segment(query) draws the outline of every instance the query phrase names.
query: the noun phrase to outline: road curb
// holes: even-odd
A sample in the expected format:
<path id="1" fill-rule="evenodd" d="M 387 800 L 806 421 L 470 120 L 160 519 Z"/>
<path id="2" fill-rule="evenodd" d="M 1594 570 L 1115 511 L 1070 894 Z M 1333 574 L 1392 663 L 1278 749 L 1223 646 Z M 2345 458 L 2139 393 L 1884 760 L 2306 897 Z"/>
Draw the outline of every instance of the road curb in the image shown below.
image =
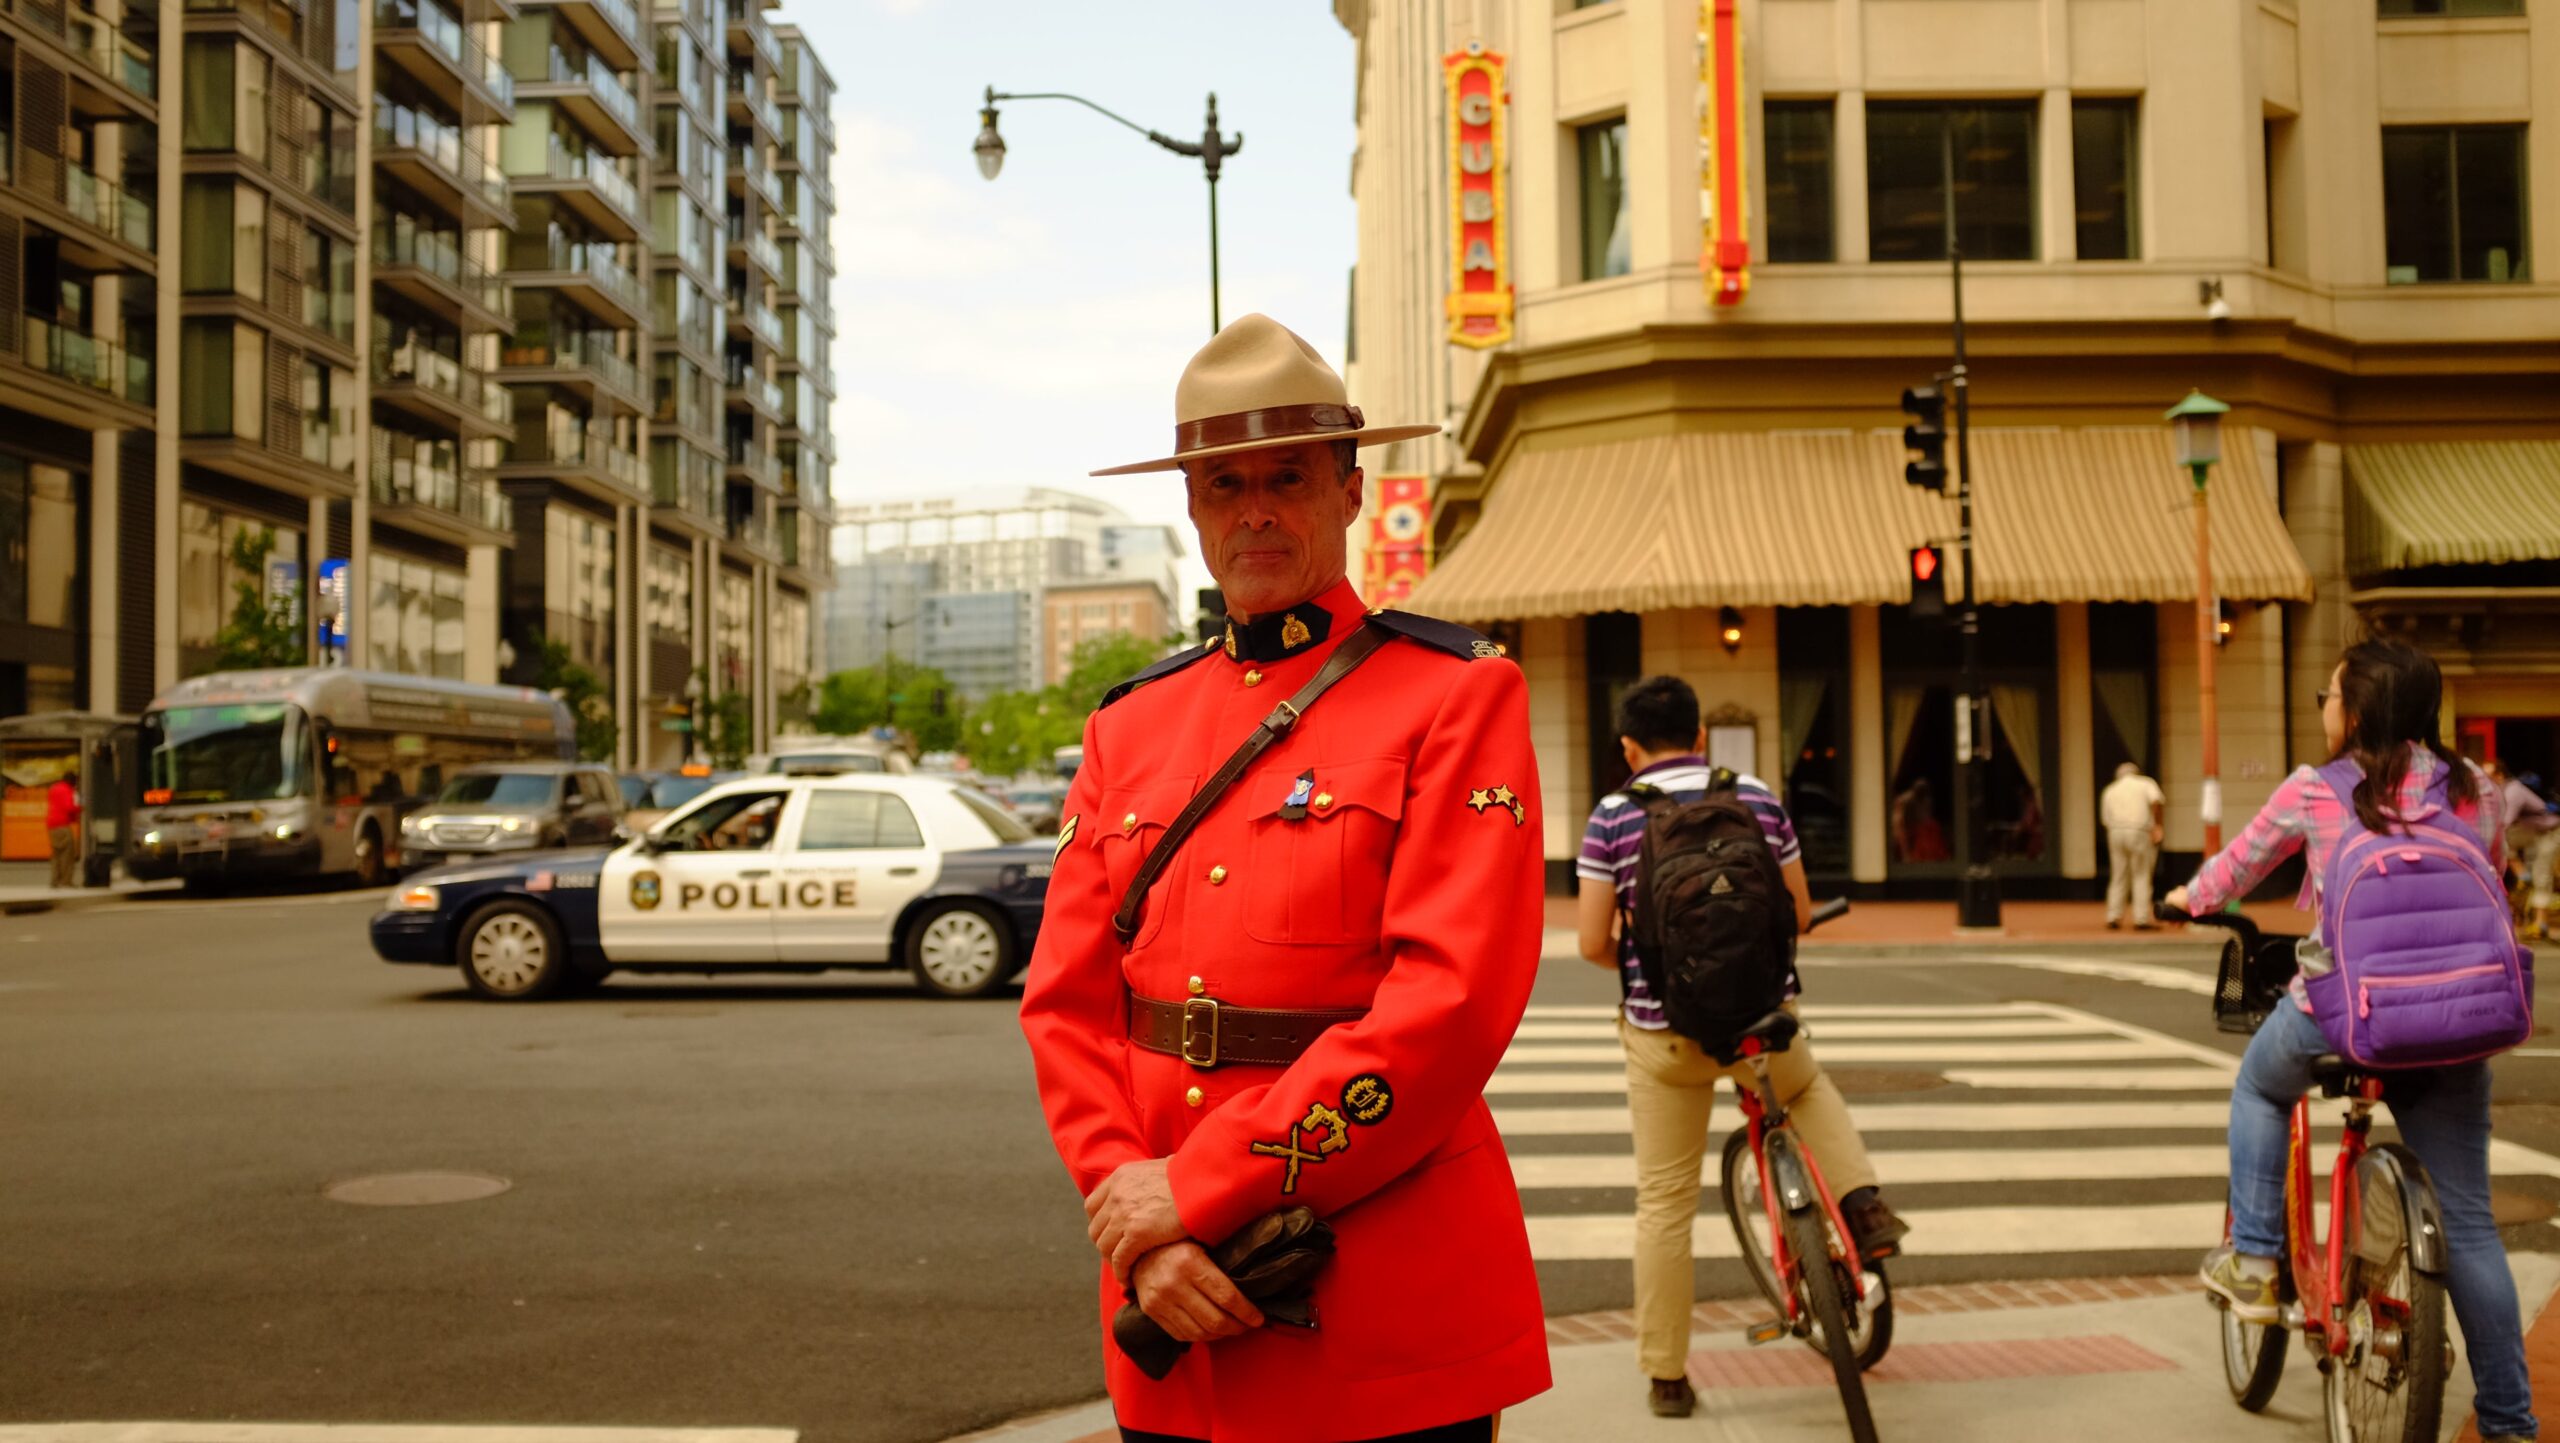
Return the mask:
<path id="1" fill-rule="evenodd" d="M 2534 1317 L 2525 1337 L 2526 1364 L 2534 1383 L 2534 1402 L 2537 1415 L 2549 1414 L 2560 1418 L 2560 1306 L 2560 1288 L 2555 1288 Z M 2475 1413 L 2465 1421 L 2452 1443 L 2482 1443 L 2477 1418 Z"/>

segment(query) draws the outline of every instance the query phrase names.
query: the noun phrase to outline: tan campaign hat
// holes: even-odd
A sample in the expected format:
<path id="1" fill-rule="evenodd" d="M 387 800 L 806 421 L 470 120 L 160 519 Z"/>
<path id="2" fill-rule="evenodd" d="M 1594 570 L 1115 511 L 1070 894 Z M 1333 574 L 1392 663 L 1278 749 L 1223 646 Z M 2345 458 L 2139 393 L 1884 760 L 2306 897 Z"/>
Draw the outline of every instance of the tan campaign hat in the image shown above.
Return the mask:
<path id="1" fill-rule="evenodd" d="M 1093 471 L 1095 477 L 1177 469 L 1188 460 L 1309 441 L 1352 441 L 1363 446 L 1438 434 L 1438 424 L 1367 427 L 1359 408 L 1348 405 L 1343 380 L 1304 339 L 1262 314 L 1249 314 L 1221 330 L 1189 361 L 1177 386 L 1175 453 L 1161 458 Z"/>

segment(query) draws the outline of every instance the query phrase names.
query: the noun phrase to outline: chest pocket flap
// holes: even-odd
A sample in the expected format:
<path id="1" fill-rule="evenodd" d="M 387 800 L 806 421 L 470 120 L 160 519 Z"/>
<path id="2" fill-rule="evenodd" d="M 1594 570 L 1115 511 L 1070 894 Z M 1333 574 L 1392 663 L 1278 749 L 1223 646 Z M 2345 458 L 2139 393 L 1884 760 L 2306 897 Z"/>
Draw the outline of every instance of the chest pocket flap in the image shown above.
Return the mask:
<path id="1" fill-rule="evenodd" d="M 1090 828 L 1086 842 L 1102 859 L 1109 882 L 1111 905 L 1116 909 L 1136 875 L 1143 859 L 1157 844 L 1169 824 L 1193 795 L 1198 778 L 1186 776 L 1152 778 L 1135 786 L 1111 788 L 1103 793 L 1097 815 L 1083 825 Z M 1132 945 L 1144 945 L 1161 925 L 1165 912 L 1162 881 L 1141 915 L 1140 930 Z"/>
<path id="2" fill-rule="evenodd" d="M 1271 943 L 1337 945 L 1374 942 L 1379 938 L 1386 877 L 1405 803 L 1409 763 L 1399 756 L 1332 762 L 1296 761 L 1264 769 L 1246 782 L 1253 876 L 1245 911 L 1245 930 L 1254 939 Z M 1301 817 L 1288 817 L 1301 775 L 1309 772 Z"/>

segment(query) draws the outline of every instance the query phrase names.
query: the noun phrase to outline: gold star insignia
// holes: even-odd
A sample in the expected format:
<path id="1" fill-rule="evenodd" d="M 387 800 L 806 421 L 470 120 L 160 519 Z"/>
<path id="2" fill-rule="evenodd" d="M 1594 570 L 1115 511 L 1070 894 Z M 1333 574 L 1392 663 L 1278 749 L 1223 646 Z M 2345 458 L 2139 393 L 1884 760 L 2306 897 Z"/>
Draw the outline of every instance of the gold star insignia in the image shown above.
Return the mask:
<path id="1" fill-rule="evenodd" d="M 1507 807 L 1513 805 L 1516 799 L 1513 792 L 1506 786 L 1498 786 L 1491 791 L 1490 796 L 1494 802 Z"/>
<path id="2" fill-rule="evenodd" d="M 1480 814 L 1494 804 L 1490 792 L 1485 789 L 1473 789 L 1466 803 L 1468 807 Z"/>

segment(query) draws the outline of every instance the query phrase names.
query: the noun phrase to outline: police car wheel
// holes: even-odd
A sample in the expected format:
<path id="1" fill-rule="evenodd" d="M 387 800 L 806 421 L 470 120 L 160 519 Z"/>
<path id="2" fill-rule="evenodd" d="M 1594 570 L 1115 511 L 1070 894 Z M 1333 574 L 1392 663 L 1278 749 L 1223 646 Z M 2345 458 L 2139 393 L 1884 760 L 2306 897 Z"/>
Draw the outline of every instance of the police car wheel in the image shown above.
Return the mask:
<path id="1" fill-rule="evenodd" d="M 571 968 L 557 926 L 548 915 L 530 904 L 504 901 L 481 910 L 466 924 L 458 950 L 458 961 L 469 989 L 477 996 L 493 1000 L 537 1000 L 554 995 L 567 985 Z"/>
<path id="2" fill-rule="evenodd" d="M 1008 928 L 986 909 L 969 903 L 949 903 L 921 916 L 908 931 L 905 948 L 908 963 L 920 987 L 934 995 L 951 998 L 974 998 L 989 995 L 1010 979 L 1015 968 L 1015 944 Z"/>

